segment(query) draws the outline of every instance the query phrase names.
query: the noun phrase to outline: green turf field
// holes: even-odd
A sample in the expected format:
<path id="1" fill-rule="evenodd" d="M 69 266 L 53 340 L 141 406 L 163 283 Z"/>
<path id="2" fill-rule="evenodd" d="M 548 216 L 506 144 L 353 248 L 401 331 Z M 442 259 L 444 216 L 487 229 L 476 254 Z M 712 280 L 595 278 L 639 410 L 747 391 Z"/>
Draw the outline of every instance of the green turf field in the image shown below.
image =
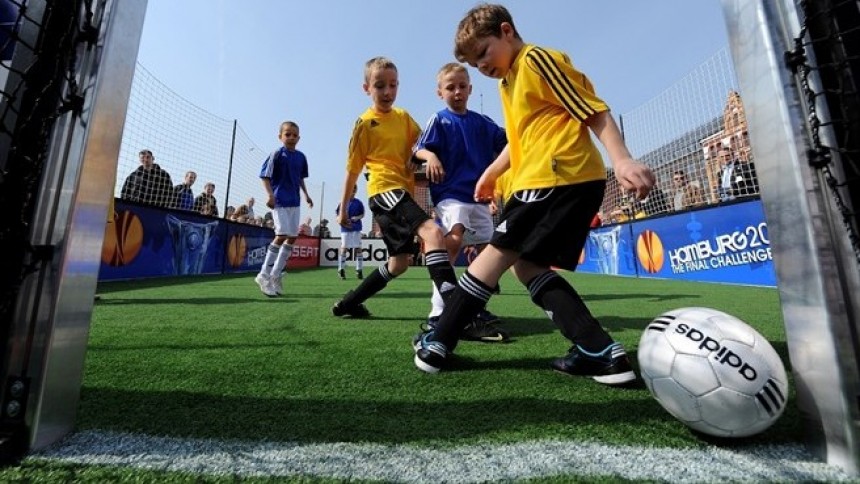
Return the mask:
<path id="1" fill-rule="evenodd" d="M 261 295 L 251 275 L 185 278 L 100 284 L 101 299 L 94 310 L 77 426 L 78 432 L 99 431 L 184 439 L 285 442 L 303 445 L 346 443 L 438 449 L 548 441 L 590 442 L 615 446 L 657 447 L 687 450 L 801 443 L 803 439 L 793 394 L 783 417 L 764 434 L 741 440 L 712 440 L 693 433 L 663 410 L 645 388 L 619 389 L 551 372 L 548 362 L 566 352 L 568 344 L 542 312 L 531 303 L 524 288 L 508 275 L 501 281 L 502 293 L 491 300 L 488 308 L 502 317 L 514 340 L 507 345 L 461 342 L 451 370 L 430 376 L 413 368 L 411 342 L 429 308 L 430 283 L 424 268 L 412 268 L 366 304 L 374 316 L 368 320 L 337 319 L 330 315 L 330 306 L 358 280 L 339 281 L 333 268 L 289 273 L 284 282 L 286 295 L 272 300 Z M 565 273 L 612 336 L 625 345 L 635 365 L 640 333 L 653 317 L 669 309 L 687 306 L 708 306 L 734 314 L 759 330 L 772 343 L 790 370 L 776 289 L 625 278 Z M 0 479 L 118 481 L 217 480 L 215 476 L 106 467 L 32 459 L 0 472 Z M 549 476 L 550 480 L 569 481 L 573 476 Z"/>

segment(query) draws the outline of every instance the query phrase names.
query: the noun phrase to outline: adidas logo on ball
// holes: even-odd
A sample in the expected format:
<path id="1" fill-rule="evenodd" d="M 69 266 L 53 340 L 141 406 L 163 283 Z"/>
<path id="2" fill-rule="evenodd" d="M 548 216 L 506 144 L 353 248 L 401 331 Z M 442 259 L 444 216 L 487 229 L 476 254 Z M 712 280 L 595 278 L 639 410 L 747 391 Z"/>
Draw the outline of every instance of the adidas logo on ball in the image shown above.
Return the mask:
<path id="1" fill-rule="evenodd" d="M 738 369 L 738 373 L 749 381 L 753 381 L 758 377 L 758 372 L 748 364 L 743 361 L 740 356 L 724 347 L 722 347 L 718 341 L 706 335 L 701 331 L 684 323 L 680 323 L 675 329 L 676 333 L 682 334 L 692 341 L 699 343 L 698 348 L 714 352 L 713 359 L 722 365 L 726 365 Z"/>

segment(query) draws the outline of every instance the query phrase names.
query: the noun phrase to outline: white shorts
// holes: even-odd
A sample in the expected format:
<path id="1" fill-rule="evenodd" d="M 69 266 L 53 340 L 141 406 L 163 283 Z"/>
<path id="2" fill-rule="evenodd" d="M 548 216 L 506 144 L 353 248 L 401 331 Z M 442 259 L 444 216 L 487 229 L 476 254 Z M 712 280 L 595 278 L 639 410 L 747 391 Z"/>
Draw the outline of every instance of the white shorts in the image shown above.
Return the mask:
<path id="1" fill-rule="evenodd" d="M 352 248 L 359 248 L 362 246 L 361 237 L 361 231 L 353 231 L 347 232 L 341 231 L 341 247 Z"/>
<path id="2" fill-rule="evenodd" d="M 300 222 L 300 207 L 277 207 L 272 211 L 274 226 L 274 231 L 276 236 L 287 236 L 294 237 L 298 235 L 298 229 Z"/>
<path id="3" fill-rule="evenodd" d="M 465 245 L 484 244 L 490 241 L 494 230 L 493 220 L 488 204 L 467 203 L 447 198 L 436 205 L 435 209 L 445 235 L 451 232 L 455 225 L 462 224 L 465 229 L 464 237 Z"/>

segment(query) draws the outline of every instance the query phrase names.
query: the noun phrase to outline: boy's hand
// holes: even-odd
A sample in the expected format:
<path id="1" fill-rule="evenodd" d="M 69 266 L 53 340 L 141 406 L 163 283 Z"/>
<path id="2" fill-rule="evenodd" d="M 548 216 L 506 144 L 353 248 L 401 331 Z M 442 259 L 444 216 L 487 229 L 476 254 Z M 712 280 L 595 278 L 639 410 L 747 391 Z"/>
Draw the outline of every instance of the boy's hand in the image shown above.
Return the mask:
<path id="1" fill-rule="evenodd" d="M 339 213 L 338 216 L 337 221 L 339 225 L 346 228 L 350 228 L 352 227 L 352 223 L 349 219 L 346 213 Z"/>
<path id="2" fill-rule="evenodd" d="M 618 181 L 624 191 L 633 195 L 640 200 L 646 198 L 656 182 L 655 176 L 649 167 L 631 158 L 615 161 L 614 166 L 615 175 Z"/>
<path id="3" fill-rule="evenodd" d="M 432 155 L 426 162 L 426 173 L 429 179 L 433 183 L 441 183 L 444 179 L 445 175 L 445 171 L 443 166 L 441 162 L 436 155 Z"/>
<path id="4" fill-rule="evenodd" d="M 492 202 L 495 198 L 495 187 L 498 176 L 489 169 L 486 169 L 477 182 L 475 187 L 474 198 L 477 203 L 487 203 Z"/>
<path id="5" fill-rule="evenodd" d="M 273 194 L 269 195 L 266 202 L 266 206 L 271 209 L 275 209 L 275 198 Z"/>
<path id="6" fill-rule="evenodd" d="M 309 195 L 306 195 L 305 197 L 307 205 L 308 203 L 309 208 L 313 208 L 313 202 Z"/>

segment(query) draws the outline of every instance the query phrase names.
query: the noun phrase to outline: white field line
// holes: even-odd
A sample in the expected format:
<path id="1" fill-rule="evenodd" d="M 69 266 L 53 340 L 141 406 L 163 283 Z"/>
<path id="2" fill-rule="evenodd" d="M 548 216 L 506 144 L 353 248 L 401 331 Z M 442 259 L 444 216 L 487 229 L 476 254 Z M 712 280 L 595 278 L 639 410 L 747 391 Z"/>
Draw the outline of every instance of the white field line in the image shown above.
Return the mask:
<path id="1" fill-rule="evenodd" d="M 800 445 L 775 445 L 734 448 L 679 449 L 638 447 L 562 441 L 539 441 L 500 445 L 479 445 L 450 448 L 426 448 L 402 445 L 335 443 L 310 444 L 266 442 L 222 441 L 207 439 L 182 439 L 97 431 L 86 431 L 70 435 L 64 440 L 33 455 L 29 458 L 80 464 L 122 466 L 142 469 L 189 472 L 210 475 L 247 476 L 313 476 L 340 479 L 356 479 L 421 483 L 498 481 L 560 475 L 603 476 L 673 482 L 732 481 L 829 482 L 850 480 L 849 476 L 838 468 L 819 462 Z"/>

